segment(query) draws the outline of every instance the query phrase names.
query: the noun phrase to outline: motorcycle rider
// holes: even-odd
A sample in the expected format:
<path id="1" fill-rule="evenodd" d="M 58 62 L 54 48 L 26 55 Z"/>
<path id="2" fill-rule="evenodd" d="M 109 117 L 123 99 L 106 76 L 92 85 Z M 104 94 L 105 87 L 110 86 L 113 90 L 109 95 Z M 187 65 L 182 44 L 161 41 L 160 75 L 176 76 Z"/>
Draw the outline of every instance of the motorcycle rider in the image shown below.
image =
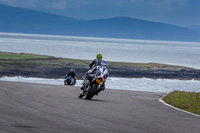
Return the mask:
<path id="1" fill-rule="evenodd" d="M 97 54 L 96 59 L 95 58 L 89 66 L 90 66 L 90 69 L 94 68 L 96 66 L 100 66 L 102 61 L 103 61 L 102 56 L 102 54 Z"/>
<path id="2" fill-rule="evenodd" d="M 70 79 L 70 81 L 72 84 L 77 81 L 75 81 L 76 79 L 75 69 L 72 68 L 65 77 L 65 80 L 64 81 L 66 86 L 66 82 L 68 81 L 66 81 L 68 77 L 72 77 Z"/>
<path id="3" fill-rule="evenodd" d="M 109 72 L 107 68 L 108 67 L 108 63 L 106 61 L 102 61 L 101 64 L 95 67 L 91 70 L 90 70 L 85 74 L 87 75 L 85 81 L 85 83 L 83 83 L 83 87 L 82 85 L 81 90 L 83 90 L 85 85 L 89 85 L 87 84 L 91 83 L 92 79 L 96 76 L 99 76 L 103 78 L 104 80 L 103 85 L 102 83 L 101 89 L 98 93 L 97 91 L 97 95 L 101 90 L 105 90 L 105 84 L 106 80 L 109 75 Z"/>

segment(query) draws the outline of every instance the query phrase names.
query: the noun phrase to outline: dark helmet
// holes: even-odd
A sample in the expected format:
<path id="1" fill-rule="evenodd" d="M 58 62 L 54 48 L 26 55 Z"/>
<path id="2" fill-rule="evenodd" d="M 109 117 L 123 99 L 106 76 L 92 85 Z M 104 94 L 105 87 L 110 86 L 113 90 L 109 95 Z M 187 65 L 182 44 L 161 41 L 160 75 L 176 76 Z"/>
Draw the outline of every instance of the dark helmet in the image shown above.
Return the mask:
<path id="1" fill-rule="evenodd" d="M 102 54 L 97 54 L 97 59 L 102 59 Z"/>
<path id="2" fill-rule="evenodd" d="M 70 71 L 75 73 L 75 69 L 72 68 Z"/>
<path id="3" fill-rule="evenodd" d="M 108 62 L 104 61 L 102 61 L 101 64 L 102 66 L 106 66 L 107 67 L 108 66 Z"/>

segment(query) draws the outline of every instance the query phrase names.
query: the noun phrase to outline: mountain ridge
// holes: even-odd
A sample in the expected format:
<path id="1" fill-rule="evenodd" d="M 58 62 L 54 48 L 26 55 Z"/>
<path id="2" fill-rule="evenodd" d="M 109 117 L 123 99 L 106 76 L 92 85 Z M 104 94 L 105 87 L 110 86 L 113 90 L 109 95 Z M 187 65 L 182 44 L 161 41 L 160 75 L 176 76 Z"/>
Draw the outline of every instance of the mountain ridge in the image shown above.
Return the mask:
<path id="1" fill-rule="evenodd" d="M 24 33 L 33 34 L 42 34 L 59 35 L 76 36 L 95 37 L 114 38 L 133 39 L 156 40 L 182 41 L 200 41 L 200 34 L 188 28 L 157 22 L 143 20 L 127 17 L 122 16 L 118 17 L 104 19 L 88 20 L 83 20 L 47 13 L 33 10 L 22 8 L 8 6 L 0 3 L 0 32 Z"/>

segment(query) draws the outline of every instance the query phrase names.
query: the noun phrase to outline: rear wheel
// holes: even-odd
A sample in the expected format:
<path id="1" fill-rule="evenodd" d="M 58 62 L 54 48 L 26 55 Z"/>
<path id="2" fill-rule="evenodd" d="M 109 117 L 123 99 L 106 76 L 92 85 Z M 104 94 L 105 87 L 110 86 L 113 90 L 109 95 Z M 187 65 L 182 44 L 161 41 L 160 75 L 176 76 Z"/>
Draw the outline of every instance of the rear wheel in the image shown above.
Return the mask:
<path id="1" fill-rule="evenodd" d="M 87 100 L 91 100 L 94 95 L 96 94 L 98 85 L 97 84 L 93 84 L 91 87 L 90 91 L 88 92 L 86 98 Z"/>

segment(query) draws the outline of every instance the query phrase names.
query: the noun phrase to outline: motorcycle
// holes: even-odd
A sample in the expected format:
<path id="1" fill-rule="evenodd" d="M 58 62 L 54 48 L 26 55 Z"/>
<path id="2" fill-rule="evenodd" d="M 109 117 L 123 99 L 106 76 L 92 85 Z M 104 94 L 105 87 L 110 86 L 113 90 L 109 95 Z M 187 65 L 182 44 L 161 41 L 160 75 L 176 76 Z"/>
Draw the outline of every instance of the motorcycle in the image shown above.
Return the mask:
<path id="1" fill-rule="evenodd" d="M 76 83 L 76 78 L 72 78 L 70 75 L 68 78 L 67 76 L 65 80 L 64 81 L 64 85 L 70 85 L 74 86 Z"/>
<path id="2" fill-rule="evenodd" d="M 95 76 L 90 83 L 88 82 L 90 81 L 86 80 L 86 77 L 83 83 L 82 89 L 80 93 L 79 98 L 82 98 L 84 95 L 87 100 L 91 100 L 92 99 L 94 95 L 99 95 L 97 94 L 101 91 L 101 87 L 104 82 L 104 79 L 103 78 L 99 76 Z"/>

